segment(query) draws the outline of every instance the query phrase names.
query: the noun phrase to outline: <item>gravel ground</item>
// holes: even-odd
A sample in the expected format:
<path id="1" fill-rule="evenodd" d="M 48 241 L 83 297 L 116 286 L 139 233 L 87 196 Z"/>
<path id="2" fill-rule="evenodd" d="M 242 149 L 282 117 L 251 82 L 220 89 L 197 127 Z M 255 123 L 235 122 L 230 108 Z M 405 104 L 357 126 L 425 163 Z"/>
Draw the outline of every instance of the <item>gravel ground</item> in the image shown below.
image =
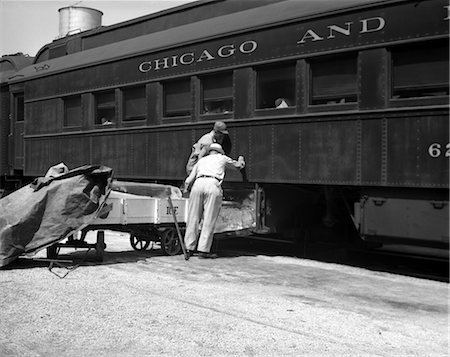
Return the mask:
<path id="1" fill-rule="evenodd" d="M 0 356 L 300 356 L 448 356 L 448 284 L 289 257 L 246 254 L 228 251 L 224 257 L 214 260 L 203 260 L 193 257 L 187 263 L 182 256 L 163 257 L 158 249 L 144 252 L 132 251 L 125 234 L 108 233 L 106 237 L 107 249 L 103 263 L 87 262 L 61 279 L 49 271 L 45 263 L 21 260 L 7 269 L 0 270 Z M 63 274 L 65 269 L 53 269 L 56 273 Z M 70 256 L 81 256 L 83 252 L 79 251 Z"/>

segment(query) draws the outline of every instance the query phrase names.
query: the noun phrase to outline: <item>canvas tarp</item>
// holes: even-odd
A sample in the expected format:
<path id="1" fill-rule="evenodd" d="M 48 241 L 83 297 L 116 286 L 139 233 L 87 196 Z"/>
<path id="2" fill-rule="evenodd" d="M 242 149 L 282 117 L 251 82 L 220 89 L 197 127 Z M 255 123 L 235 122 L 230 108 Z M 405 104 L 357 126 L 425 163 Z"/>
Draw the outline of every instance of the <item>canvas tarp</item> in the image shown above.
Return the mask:
<path id="1" fill-rule="evenodd" d="M 94 166 L 90 165 L 78 168 L 55 176 L 49 175 L 37 179 L 32 183 L 14 192 L 0 200 L 0 267 L 7 265 L 23 254 L 33 254 L 42 249 L 62 240 L 72 232 L 84 227 L 97 216 L 109 192 L 112 179 L 112 169 L 102 166 Z"/>

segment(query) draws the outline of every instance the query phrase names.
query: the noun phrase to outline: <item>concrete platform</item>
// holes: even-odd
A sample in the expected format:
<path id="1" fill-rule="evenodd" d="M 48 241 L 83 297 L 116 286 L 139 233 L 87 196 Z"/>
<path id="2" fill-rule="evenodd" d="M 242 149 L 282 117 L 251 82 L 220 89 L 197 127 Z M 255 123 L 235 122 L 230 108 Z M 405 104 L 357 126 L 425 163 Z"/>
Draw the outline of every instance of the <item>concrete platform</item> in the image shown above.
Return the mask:
<path id="1" fill-rule="evenodd" d="M 50 273 L 43 263 L 22 260 L 0 273 L 1 294 L 0 333 L 0 355 L 8 356 L 224 356 L 448 356 L 448 284 L 444 283 L 291 257 L 263 255 L 229 250 L 219 259 L 207 260 L 194 257 L 187 261 L 181 256 L 162 256 L 159 249 L 142 252 L 133 251 L 125 234 L 107 233 L 104 263 L 89 261 L 61 279 Z M 67 257 L 80 257 L 84 253 L 69 251 Z"/>

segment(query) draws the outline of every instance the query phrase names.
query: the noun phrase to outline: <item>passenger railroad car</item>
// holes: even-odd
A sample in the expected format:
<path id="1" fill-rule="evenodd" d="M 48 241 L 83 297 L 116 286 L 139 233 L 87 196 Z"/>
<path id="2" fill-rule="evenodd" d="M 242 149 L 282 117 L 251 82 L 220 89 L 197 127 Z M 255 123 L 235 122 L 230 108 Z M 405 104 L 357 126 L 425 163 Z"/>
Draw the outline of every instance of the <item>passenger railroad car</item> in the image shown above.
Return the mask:
<path id="1" fill-rule="evenodd" d="M 13 138 L 22 141 L 20 121 L 24 119 L 23 152 L 16 150 L 10 163 L 13 169 L 29 177 L 41 175 L 53 164 L 64 161 L 70 168 L 96 162 L 112 167 L 118 179 L 181 183 L 185 175 L 185 165 L 193 143 L 220 119 L 228 124 L 232 145 L 232 156 L 244 155 L 246 161 L 245 184 L 257 187 L 261 193 L 262 225 L 281 238 L 290 240 L 298 238 L 344 244 L 355 243 L 341 240 L 355 232 L 366 241 L 420 245 L 441 248 L 448 248 L 449 67 L 449 6 L 446 0 L 328 1 L 241 1 L 217 0 L 197 2 L 154 15 L 64 38 L 42 47 L 34 64 L 18 72 L 8 83 L 12 101 L 22 107 L 12 112 Z M 228 173 L 226 187 L 241 185 L 242 175 Z"/>

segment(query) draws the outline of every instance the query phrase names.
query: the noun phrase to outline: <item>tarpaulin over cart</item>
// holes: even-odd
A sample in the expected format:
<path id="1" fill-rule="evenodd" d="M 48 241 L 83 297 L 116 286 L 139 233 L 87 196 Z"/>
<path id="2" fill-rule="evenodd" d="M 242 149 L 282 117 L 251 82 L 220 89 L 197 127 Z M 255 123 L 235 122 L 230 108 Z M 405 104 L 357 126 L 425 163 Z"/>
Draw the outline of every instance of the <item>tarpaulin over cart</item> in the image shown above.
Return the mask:
<path id="1" fill-rule="evenodd" d="M 111 188 L 115 191 L 137 195 L 143 196 L 147 196 L 157 198 L 165 198 L 170 197 L 173 199 L 178 199 L 182 197 L 182 193 L 180 188 L 174 186 L 161 184 L 151 183 L 146 183 L 132 182 L 113 180 Z"/>
<path id="2" fill-rule="evenodd" d="M 32 254 L 44 248 L 62 240 L 71 232 L 78 230 L 94 219 L 101 208 L 110 190 L 112 174 L 112 169 L 104 166 L 85 166 L 69 171 L 61 164 L 50 169 L 46 176 L 38 178 L 32 183 L 14 192 L 0 200 L 0 267 L 9 264 L 22 254 Z"/>

